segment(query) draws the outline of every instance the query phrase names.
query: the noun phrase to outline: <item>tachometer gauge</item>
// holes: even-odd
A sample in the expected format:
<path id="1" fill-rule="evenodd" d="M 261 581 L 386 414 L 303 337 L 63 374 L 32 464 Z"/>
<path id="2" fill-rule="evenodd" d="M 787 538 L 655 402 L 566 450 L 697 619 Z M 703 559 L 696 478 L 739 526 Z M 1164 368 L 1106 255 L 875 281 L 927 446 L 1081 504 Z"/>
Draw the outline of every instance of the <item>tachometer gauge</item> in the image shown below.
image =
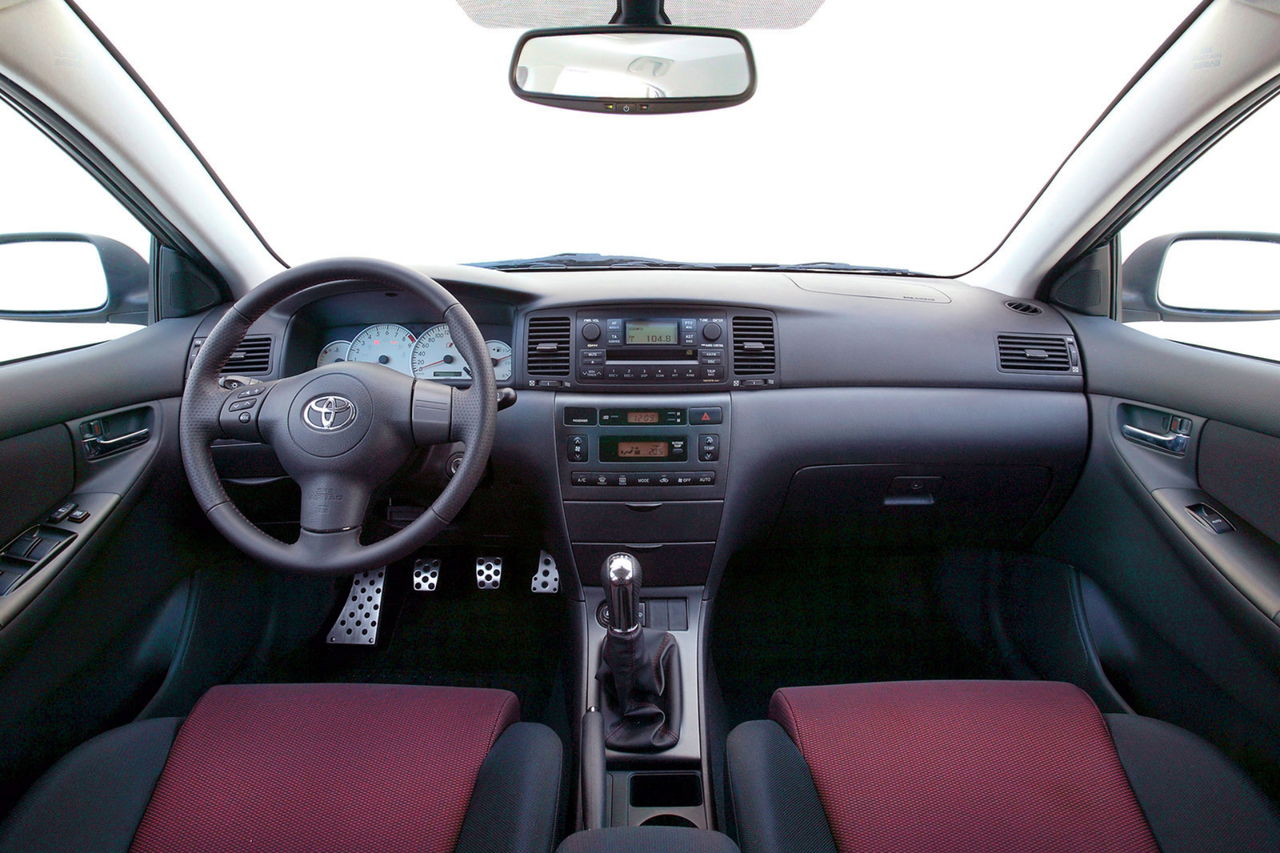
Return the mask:
<path id="1" fill-rule="evenodd" d="M 498 340 L 490 340 L 485 342 L 493 365 L 496 381 L 500 383 L 510 381 L 513 374 L 513 351 L 511 345 Z"/>
<path id="2" fill-rule="evenodd" d="M 415 378 L 436 380 L 467 379 L 470 375 L 464 360 L 455 347 L 447 324 L 441 323 L 426 330 L 419 338 L 412 352 L 412 371 Z"/>
<path id="3" fill-rule="evenodd" d="M 407 374 L 413 374 L 411 360 L 416 341 L 415 337 L 408 329 L 396 324 L 376 324 L 363 329 L 351 342 L 347 357 L 349 361 L 366 362 L 382 364 Z"/>
<path id="4" fill-rule="evenodd" d="M 320 350 L 316 363 L 317 367 L 328 364 L 342 362 L 348 360 L 351 342 L 344 340 L 329 342 Z"/>

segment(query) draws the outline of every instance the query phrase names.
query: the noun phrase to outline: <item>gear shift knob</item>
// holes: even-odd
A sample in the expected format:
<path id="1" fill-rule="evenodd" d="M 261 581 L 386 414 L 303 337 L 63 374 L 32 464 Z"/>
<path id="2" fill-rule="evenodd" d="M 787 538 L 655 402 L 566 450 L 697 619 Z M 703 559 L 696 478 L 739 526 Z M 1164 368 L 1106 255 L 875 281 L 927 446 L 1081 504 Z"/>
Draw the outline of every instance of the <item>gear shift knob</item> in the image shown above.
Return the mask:
<path id="1" fill-rule="evenodd" d="M 615 635 L 629 635 L 640 629 L 640 591 L 642 580 L 640 565 L 635 555 L 624 552 L 619 552 L 609 556 L 604 562 L 602 569 L 602 582 L 609 608 L 609 633 Z"/>

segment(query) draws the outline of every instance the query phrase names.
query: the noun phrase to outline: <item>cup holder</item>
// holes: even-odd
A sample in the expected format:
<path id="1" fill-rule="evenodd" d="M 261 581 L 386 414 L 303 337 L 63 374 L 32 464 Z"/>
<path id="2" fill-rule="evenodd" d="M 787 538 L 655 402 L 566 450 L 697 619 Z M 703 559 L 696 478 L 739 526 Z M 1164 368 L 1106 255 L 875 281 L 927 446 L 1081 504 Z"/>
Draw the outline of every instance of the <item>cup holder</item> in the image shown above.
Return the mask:
<path id="1" fill-rule="evenodd" d="M 680 815 L 670 814 L 660 814 L 651 817 L 643 821 L 640 826 L 656 826 L 691 828 L 698 828 L 698 825 L 693 821 Z"/>

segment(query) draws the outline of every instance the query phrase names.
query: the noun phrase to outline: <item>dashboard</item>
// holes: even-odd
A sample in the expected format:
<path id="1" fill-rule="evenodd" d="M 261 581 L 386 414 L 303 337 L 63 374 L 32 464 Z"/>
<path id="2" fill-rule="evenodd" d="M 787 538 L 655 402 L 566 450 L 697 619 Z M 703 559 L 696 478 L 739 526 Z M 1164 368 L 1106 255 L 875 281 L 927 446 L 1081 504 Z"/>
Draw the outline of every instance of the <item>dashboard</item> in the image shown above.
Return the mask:
<path id="1" fill-rule="evenodd" d="M 446 323 L 437 323 L 423 329 L 393 322 L 382 322 L 362 327 L 339 327 L 326 330 L 325 336 L 330 338 L 319 350 L 315 359 L 315 366 L 351 361 L 381 364 L 416 378 L 446 382 L 468 383 L 472 376 L 471 368 L 455 347 L 449 328 Z M 508 341 L 489 339 L 486 343 L 496 379 L 499 384 L 508 384 L 513 376 L 513 349 Z M 416 334 L 411 328 L 421 329 Z"/>
<path id="2" fill-rule="evenodd" d="M 597 582 L 600 560 L 617 549 L 644 546 L 646 572 L 657 586 L 713 585 L 733 555 L 753 545 L 892 547 L 1025 543 L 1042 530 L 1069 494 L 1085 457 L 1089 432 L 1083 359 L 1070 324 L 1054 307 L 947 280 L 836 274 L 675 270 L 505 272 L 467 267 L 422 268 L 451 292 L 477 323 L 509 406 L 499 412 L 489 472 L 456 525 L 456 541 L 553 552 L 588 585 Z M 405 374 L 456 386 L 469 384 L 471 368 L 457 353 L 443 317 L 414 298 L 370 284 L 345 282 L 310 289 L 283 302 L 254 323 L 230 372 L 272 379 L 347 360 L 381 364 Z M 376 502 L 385 524 L 416 516 L 444 486 L 465 448 L 447 443 L 424 452 Z M 267 447 L 215 447 L 222 474 L 263 493 L 262 504 L 276 511 L 287 502 L 264 491 L 283 478 Z M 216 322 L 211 314 L 193 343 Z"/>

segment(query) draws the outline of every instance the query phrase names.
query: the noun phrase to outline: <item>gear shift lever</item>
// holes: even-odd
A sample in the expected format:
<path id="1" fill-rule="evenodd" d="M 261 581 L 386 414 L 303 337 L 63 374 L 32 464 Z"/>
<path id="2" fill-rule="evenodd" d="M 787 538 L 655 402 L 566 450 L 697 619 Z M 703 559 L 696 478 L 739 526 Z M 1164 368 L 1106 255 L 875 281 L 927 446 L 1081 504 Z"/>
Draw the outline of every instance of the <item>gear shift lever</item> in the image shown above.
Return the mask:
<path id="1" fill-rule="evenodd" d="M 639 561 L 630 553 L 620 552 L 607 557 L 602 568 L 602 584 L 605 589 L 609 607 L 608 631 L 611 636 L 629 636 L 641 627 L 640 609 L 640 591 L 642 578 Z"/>
<path id="2" fill-rule="evenodd" d="M 633 554 L 619 552 L 608 556 L 602 567 L 602 583 L 608 604 L 608 627 L 600 652 L 599 680 L 606 745 L 617 752 L 653 752 L 668 749 L 677 744 L 682 721 L 681 682 L 678 644 L 669 632 L 642 628 L 640 610 L 640 593 L 642 578 L 639 561 Z"/>

